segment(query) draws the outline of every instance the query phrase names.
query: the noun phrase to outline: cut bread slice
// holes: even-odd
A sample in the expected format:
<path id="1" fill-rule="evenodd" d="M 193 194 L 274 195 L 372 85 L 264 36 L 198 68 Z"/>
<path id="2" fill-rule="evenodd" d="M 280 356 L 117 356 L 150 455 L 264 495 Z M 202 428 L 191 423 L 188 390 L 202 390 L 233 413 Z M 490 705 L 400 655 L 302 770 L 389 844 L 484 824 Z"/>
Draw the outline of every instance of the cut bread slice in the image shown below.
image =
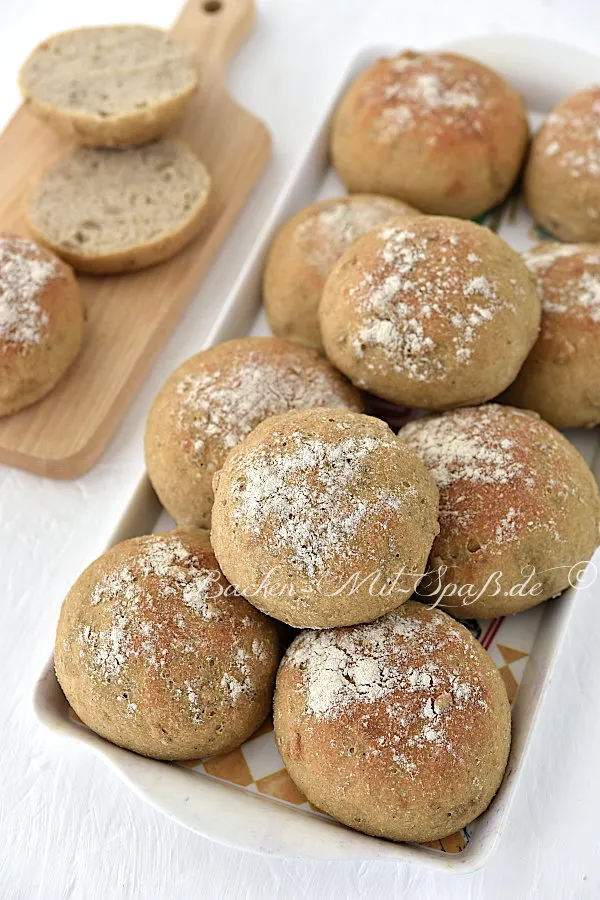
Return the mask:
<path id="1" fill-rule="evenodd" d="M 26 213 L 29 227 L 35 238 L 48 246 L 79 271 L 99 274 L 135 271 L 170 258 L 197 235 L 205 221 L 211 181 L 207 170 L 190 148 L 180 141 L 162 140 L 145 146 L 123 149 L 80 148 L 52 165 L 44 172 L 28 198 Z"/>
<path id="2" fill-rule="evenodd" d="M 180 114 L 197 85 L 197 70 L 191 50 L 159 29 L 130 25 L 78 29 L 57 34 L 40 44 L 27 59 L 20 72 L 19 85 L 25 101 L 33 113 L 82 143 L 103 146 L 123 146 L 146 142 L 161 136 Z"/>

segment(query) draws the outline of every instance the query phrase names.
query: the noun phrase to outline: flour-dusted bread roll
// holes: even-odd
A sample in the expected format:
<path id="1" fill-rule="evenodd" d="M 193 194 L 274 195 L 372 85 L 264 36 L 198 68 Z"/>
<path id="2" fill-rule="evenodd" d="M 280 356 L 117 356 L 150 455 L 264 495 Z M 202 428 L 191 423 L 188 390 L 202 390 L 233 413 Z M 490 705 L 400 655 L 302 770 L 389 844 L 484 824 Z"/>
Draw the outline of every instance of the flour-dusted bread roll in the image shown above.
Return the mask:
<path id="1" fill-rule="evenodd" d="M 27 239 L 7 234 L 0 234 L 0 416 L 11 414 L 34 403 L 50 392 L 67 371 L 79 353 L 83 341 L 85 312 L 78 286 L 70 268 L 46 249 Z"/>
<path id="2" fill-rule="evenodd" d="M 318 316 L 318 309 L 326 277 L 339 257 L 359 236 L 385 221 L 403 215 L 415 215 L 419 212 L 406 204 L 392 198 L 374 195 L 358 194 L 329 199 L 312 204 L 299 212 L 283 225 L 272 245 L 265 269 L 263 285 L 264 303 L 269 323 L 274 333 L 322 351 L 322 346 Z"/>
<path id="3" fill-rule="evenodd" d="M 198 78 L 191 50 L 159 29 L 137 25 L 119 25 L 104 27 L 87 27 L 57 34 L 47 39 L 34 50 L 21 69 L 19 83 L 26 104 L 32 112 L 62 132 L 85 144 L 104 146 L 124 146 L 146 142 L 161 136 L 180 115 L 187 101 L 196 89 Z"/>
<path id="4" fill-rule="evenodd" d="M 148 417 L 145 438 L 145 456 L 149 477 L 163 505 L 179 525 L 209 527 L 213 502 L 212 477 L 222 466 L 228 452 L 266 418 L 293 409 L 312 407 L 342 407 L 361 412 L 364 408 L 360 393 L 325 360 L 312 351 L 279 338 L 242 338 L 221 343 L 190 358 L 171 375 L 155 399 Z"/>
<path id="5" fill-rule="evenodd" d="M 466 629 L 441 611 L 410 601 L 396 611 L 368 625 L 301 634 L 292 642 L 279 668 L 274 703 L 274 725 L 278 746 L 290 776 L 312 804 L 354 829 L 391 840 L 425 842 L 440 839 L 469 824 L 487 808 L 501 782 L 508 757 L 511 729 L 509 705 L 505 686 L 490 656 Z"/>
<path id="6" fill-rule="evenodd" d="M 538 335 L 541 307 L 534 279 L 517 252 L 488 229 L 471 222 L 446 217 L 420 216 L 393 220 L 362 236 L 339 260 L 326 281 L 319 312 L 323 342 L 328 358 L 356 385 L 388 401 L 405 406 L 441 409 L 481 402 L 497 395 L 513 381 Z"/>
<path id="7" fill-rule="evenodd" d="M 334 116 L 331 138 L 331 150 L 334 165 L 349 191 L 379 193 L 397 197 L 428 213 L 467 217 L 477 216 L 502 201 L 516 180 L 527 145 L 528 127 L 523 101 L 499 75 L 479 62 L 451 53 L 418 53 L 407 51 L 396 57 L 380 59 L 355 79 L 344 96 Z"/>
<path id="8" fill-rule="evenodd" d="M 54 659 L 57 677 L 70 705 L 87 726 L 113 743 L 156 759 L 194 759 L 231 750 L 248 738 L 264 720 L 271 706 L 273 685 L 279 657 L 276 625 L 233 592 L 218 567 L 213 553 L 195 532 L 180 530 L 130 539 L 113 547 L 88 567 L 74 585 L 63 603 L 57 630 Z"/>
<path id="9" fill-rule="evenodd" d="M 222 570 L 251 603 L 276 618 L 295 627 L 324 628 L 370 621 L 401 605 L 411 595 L 423 572 L 438 525 L 438 491 L 421 460 L 379 419 L 339 409 L 307 409 L 268 418 L 229 454 L 221 471 L 216 474 L 211 541 Z"/>
<path id="10" fill-rule="evenodd" d="M 424 418 L 407 424 L 398 435 L 426 464 L 440 490 L 440 531 L 433 544 L 429 565 L 431 573 L 417 588 L 420 596 L 461 618 L 490 618 L 518 612 L 547 600 L 575 584 L 599 543 L 600 501 L 594 477 L 574 446 L 534 413 L 494 404 Z"/>
<path id="11" fill-rule="evenodd" d="M 555 107 L 534 137 L 525 173 L 524 184 L 526 202 L 536 221 L 561 241 L 584 242 L 600 242 L 600 86 L 595 86 L 567 98 Z"/>
<path id="12" fill-rule="evenodd" d="M 144 146 L 122 150 L 81 148 L 50 166 L 42 175 L 28 197 L 26 214 L 29 227 L 35 238 L 50 247 L 79 271 L 101 274 L 135 271 L 170 258 L 197 236 L 205 222 L 211 183 L 209 174 L 194 152 L 184 142 L 165 140 Z"/>
<path id="13" fill-rule="evenodd" d="M 545 242 L 522 256 L 536 278 L 542 302 L 542 317 L 540 334 L 516 379 L 501 398 L 517 406 L 536 411 L 557 428 L 591 427 L 600 423 L 600 246 L 591 244 L 576 244 L 568 245 Z"/>

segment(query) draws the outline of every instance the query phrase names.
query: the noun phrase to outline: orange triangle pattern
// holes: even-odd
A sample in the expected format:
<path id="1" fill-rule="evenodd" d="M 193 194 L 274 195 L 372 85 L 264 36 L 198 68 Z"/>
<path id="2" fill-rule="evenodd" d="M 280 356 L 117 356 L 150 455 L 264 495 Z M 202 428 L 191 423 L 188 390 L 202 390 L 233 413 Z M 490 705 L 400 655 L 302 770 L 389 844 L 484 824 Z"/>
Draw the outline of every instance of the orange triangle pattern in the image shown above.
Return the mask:
<path id="1" fill-rule="evenodd" d="M 496 646 L 500 652 L 505 662 L 509 664 L 525 657 L 529 654 L 497 643 Z"/>

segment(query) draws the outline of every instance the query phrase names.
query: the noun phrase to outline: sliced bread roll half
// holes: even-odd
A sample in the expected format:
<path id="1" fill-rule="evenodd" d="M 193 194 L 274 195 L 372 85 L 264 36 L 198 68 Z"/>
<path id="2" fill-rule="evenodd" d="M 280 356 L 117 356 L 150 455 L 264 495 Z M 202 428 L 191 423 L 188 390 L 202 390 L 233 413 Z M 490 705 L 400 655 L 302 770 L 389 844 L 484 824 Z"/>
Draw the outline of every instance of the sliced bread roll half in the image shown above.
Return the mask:
<path id="1" fill-rule="evenodd" d="M 20 72 L 19 85 L 25 101 L 33 113 L 82 143 L 104 146 L 123 146 L 145 142 L 161 137 L 179 115 L 197 86 L 196 64 L 191 50 L 159 29 L 142 26 L 121 26 L 82 28 L 57 34 L 40 44 L 27 59 Z"/>
<path id="2" fill-rule="evenodd" d="M 78 271 L 99 274 L 118 273 L 138 270 L 170 258 L 198 234 L 205 221 L 211 182 L 207 169 L 187 145 L 178 141 L 162 140 L 149 145 L 121 150 L 80 148 L 52 165 L 44 172 L 28 198 L 26 214 L 29 227 L 35 238 L 51 248 Z"/>

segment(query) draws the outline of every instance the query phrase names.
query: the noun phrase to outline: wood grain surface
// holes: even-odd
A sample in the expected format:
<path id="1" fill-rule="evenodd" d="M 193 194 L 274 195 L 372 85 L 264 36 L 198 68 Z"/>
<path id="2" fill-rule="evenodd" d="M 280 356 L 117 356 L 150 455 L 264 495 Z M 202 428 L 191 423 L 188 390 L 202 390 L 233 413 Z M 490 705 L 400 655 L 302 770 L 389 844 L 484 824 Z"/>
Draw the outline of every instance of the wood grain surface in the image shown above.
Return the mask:
<path id="1" fill-rule="evenodd" d="M 173 34 L 196 49 L 200 65 L 200 87 L 173 133 L 185 138 L 207 166 L 213 181 L 209 220 L 201 235 L 173 259 L 138 273 L 114 276 L 79 276 L 87 313 L 86 343 L 77 362 L 56 389 L 39 403 L 15 415 L 0 420 L 0 462 L 53 478 L 74 478 L 88 471 L 97 461 L 141 383 L 154 358 L 194 294 L 266 164 L 270 154 L 270 135 L 263 124 L 235 103 L 225 88 L 226 64 L 247 35 L 255 18 L 253 0 L 188 0 L 172 29 Z M 21 106 L 0 137 L 0 231 L 28 234 L 23 215 L 28 186 L 48 164 L 70 149 L 72 145 Z"/>

